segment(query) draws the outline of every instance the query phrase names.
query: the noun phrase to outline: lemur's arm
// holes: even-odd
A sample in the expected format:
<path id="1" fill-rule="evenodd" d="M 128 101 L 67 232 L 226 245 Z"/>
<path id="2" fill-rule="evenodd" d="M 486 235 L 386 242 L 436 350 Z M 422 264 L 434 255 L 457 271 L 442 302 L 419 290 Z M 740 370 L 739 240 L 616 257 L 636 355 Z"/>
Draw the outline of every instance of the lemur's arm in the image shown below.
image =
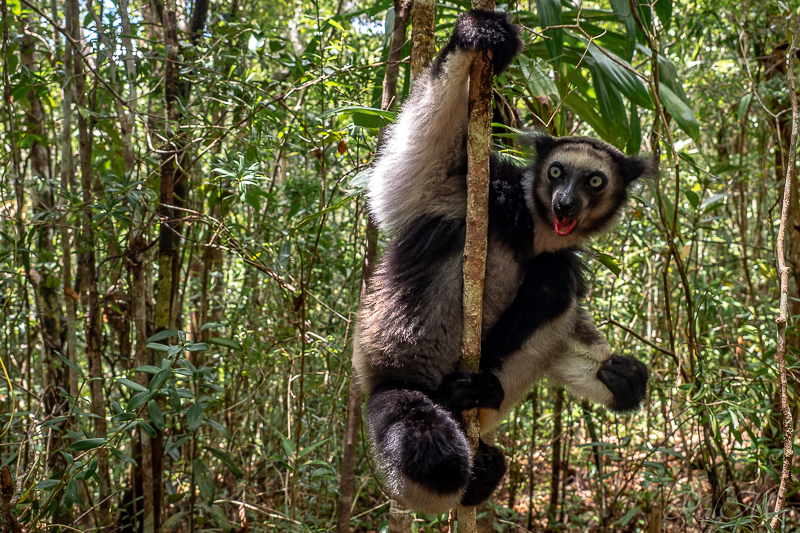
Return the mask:
<path id="1" fill-rule="evenodd" d="M 594 325 L 588 312 L 576 305 L 574 327 L 571 333 L 565 336 L 562 352 L 554 355 L 547 371 L 550 377 L 565 385 L 569 392 L 578 397 L 601 403 L 613 410 L 621 412 L 633 410 L 639 407 L 645 396 L 648 374 L 646 366 L 634 358 L 613 354 L 609 345 Z"/>
<path id="2" fill-rule="evenodd" d="M 469 69 L 477 51 L 492 50 L 495 73 L 502 71 L 519 51 L 521 44 L 516 27 L 512 26 L 504 13 L 473 10 L 459 17 L 450 41 L 442 50 L 430 70 L 421 77 L 401 111 L 395 124 L 390 128 L 376 163 L 368 194 L 371 211 L 382 228 L 396 235 L 421 216 L 455 218 L 463 218 L 465 214 L 466 141 Z"/>

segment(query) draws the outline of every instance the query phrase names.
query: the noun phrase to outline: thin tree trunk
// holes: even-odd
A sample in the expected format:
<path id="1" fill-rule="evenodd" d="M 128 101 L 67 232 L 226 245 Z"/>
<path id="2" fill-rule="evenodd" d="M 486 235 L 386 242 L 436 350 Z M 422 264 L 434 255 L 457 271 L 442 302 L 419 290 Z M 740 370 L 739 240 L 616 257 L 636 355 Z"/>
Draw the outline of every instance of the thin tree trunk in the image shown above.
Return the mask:
<path id="1" fill-rule="evenodd" d="M 562 430 L 563 390 L 559 388 L 554 391 L 554 413 L 552 445 L 551 466 L 551 486 L 549 503 L 548 508 L 548 531 L 555 531 L 557 528 L 557 521 L 556 512 L 558 504 L 559 494 L 559 488 L 561 473 L 561 452 Z"/>
<path id="2" fill-rule="evenodd" d="M 788 296 L 789 268 L 786 263 L 785 250 L 786 229 L 790 206 L 792 182 L 796 182 L 796 156 L 798 129 L 798 107 L 794 76 L 795 52 L 798 46 L 798 37 L 800 33 L 800 14 L 799 14 L 788 55 L 789 59 L 787 73 L 792 109 L 792 122 L 789 149 L 779 230 L 777 241 L 777 251 L 780 281 L 780 311 L 777 319 L 778 333 L 776 358 L 779 371 L 779 384 L 784 446 L 783 461 L 778 492 L 773 516 L 770 522 L 771 528 L 776 529 L 781 521 L 789 480 L 793 455 L 793 424 L 787 389 L 787 371 L 785 358 L 786 350 L 786 331 L 788 315 Z"/>
<path id="3" fill-rule="evenodd" d="M 468 172 L 466 177 L 467 191 L 466 234 L 463 269 L 464 276 L 462 353 L 461 364 L 462 369 L 474 372 L 479 372 L 482 320 L 482 309 L 486 259 L 488 222 L 488 206 L 490 173 L 489 164 L 491 141 L 491 96 L 493 73 L 492 65 L 487 52 L 478 55 L 471 65 L 469 92 L 469 119 L 467 139 Z M 463 413 L 463 423 L 472 448 L 477 450 L 480 433 L 477 409 Z M 458 533 L 474 533 L 476 529 L 476 517 L 475 508 L 459 507 L 458 512 Z M 473 9 L 495 10 L 494 0 L 472 0 Z"/>
<path id="4" fill-rule="evenodd" d="M 82 228 L 85 251 L 82 255 L 84 278 L 84 284 L 88 293 L 88 306 L 85 323 L 86 341 L 85 351 L 89 366 L 91 382 L 91 411 L 95 416 L 95 438 L 107 438 L 107 422 L 105 414 L 105 405 L 101 351 L 101 328 L 95 247 L 96 246 L 92 216 L 93 191 L 92 178 L 92 161 L 91 157 L 92 143 L 89 125 L 84 115 L 78 113 L 80 168 L 83 206 L 82 221 Z M 98 527 L 106 526 L 110 508 L 110 486 L 108 474 L 108 459 L 100 455 L 97 472 L 99 477 Z M 86 108 L 86 76 L 82 59 L 75 55 L 74 71 L 76 106 Z M 80 29 L 78 0 L 70 0 L 69 12 L 73 29 Z"/>
<path id="5" fill-rule="evenodd" d="M 422 72 L 429 66 L 435 53 L 435 43 L 434 39 L 435 21 L 435 0 L 414 0 L 414 4 L 412 8 L 411 58 L 410 67 L 412 82 L 417 79 Z"/>

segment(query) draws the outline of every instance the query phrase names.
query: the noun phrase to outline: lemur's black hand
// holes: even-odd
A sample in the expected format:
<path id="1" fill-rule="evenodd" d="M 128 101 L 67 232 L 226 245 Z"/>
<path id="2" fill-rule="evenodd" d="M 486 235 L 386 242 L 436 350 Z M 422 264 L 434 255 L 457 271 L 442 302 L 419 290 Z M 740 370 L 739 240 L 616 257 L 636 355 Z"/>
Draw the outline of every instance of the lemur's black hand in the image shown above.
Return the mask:
<path id="1" fill-rule="evenodd" d="M 445 377 L 439 387 L 436 396 L 436 401 L 454 414 L 459 414 L 464 411 L 475 408 L 486 408 L 499 409 L 504 397 L 504 390 L 498 378 L 490 372 L 475 373 L 463 371 L 450 374 Z"/>
<path id="2" fill-rule="evenodd" d="M 640 406 L 645 397 L 649 373 L 645 365 L 632 357 L 614 355 L 603 363 L 597 374 L 598 379 L 605 384 L 614 396 L 614 401 L 610 408 L 615 411 L 620 412 L 632 411 Z"/>
<path id="3" fill-rule="evenodd" d="M 450 45 L 467 50 L 485 51 L 491 51 L 493 56 L 494 73 L 497 74 L 503 71 L 520 51 L 522 44 L 518 34 L 520 30 L 511 23 L 504 12 L 474 9 L 461 15 L 456 22 Z"/>

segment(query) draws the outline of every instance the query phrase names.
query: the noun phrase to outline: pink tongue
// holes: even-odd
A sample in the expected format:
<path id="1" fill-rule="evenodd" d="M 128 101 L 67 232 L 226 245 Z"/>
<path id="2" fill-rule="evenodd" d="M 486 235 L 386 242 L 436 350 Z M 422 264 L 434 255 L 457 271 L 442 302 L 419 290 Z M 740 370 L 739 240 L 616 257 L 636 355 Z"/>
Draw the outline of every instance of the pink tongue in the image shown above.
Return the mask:
<path id="1" fill-rule="evenodd" d="M 568 235 L 575 225 L 577 221 L 560 216 L 555 216 L 555 230 L 558 235 L 564 236 Z"/>

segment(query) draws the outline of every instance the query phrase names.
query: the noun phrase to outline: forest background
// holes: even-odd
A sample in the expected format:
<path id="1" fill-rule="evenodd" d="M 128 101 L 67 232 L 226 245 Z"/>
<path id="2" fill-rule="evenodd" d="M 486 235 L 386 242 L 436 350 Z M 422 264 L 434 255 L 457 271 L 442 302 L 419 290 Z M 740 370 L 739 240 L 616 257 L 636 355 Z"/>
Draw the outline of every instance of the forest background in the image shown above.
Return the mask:
<path id="1" fill-rule="evenodd" d="M 431 0 L 404 1 L 152 0 L 148 2 L 2 0 L 2 101 L 0 105 L 0 465 L 0 516 L 5 531 L 377 531 L 389 528 L 388 505 L 360 428 L 359 397 L 351 386 L 352 331 L 362 282 L 384 245 L 369 223 L 362 193 L 379 140 L 425 59 L 444 42 L 465 2 L 440 2 L 430 19 Z M 536 127 L 558 135 L 584 134 L 605 139 L 629 153 L 659 150 L 662 176 L 637 192 L 618 226 L 587 249 L 591 292 L 586 304 L 616 351 L 645 359 L 652 372 L 648 403 L 637 413 L 618 417 L 540 382 L 500 428 L 495 438 L 509 458 L 509 475 L 483 514 L 486 531 L 768 531 L 784 454 L 776 352 L 779 297 L 776 248 L 792 124 L 787 59 L 799 5 L 787 2 L 658 0 L 654 3 L 540 0 L 499 5 L 522 26 L 526 50 L 494 84 L 496 147 L 517 158 L 514 130 Z M 798 419 L 796 318 L 800 313 L 800 210 L 796 173 L 791 173 L 786 249 L 789 271 L 788 394 L 794 422 Z M 797 487 L 790 483 L 782 531 L 800 529 Z M 414 531 L 445 531 L 448 517 L 417 515 Z"/>

